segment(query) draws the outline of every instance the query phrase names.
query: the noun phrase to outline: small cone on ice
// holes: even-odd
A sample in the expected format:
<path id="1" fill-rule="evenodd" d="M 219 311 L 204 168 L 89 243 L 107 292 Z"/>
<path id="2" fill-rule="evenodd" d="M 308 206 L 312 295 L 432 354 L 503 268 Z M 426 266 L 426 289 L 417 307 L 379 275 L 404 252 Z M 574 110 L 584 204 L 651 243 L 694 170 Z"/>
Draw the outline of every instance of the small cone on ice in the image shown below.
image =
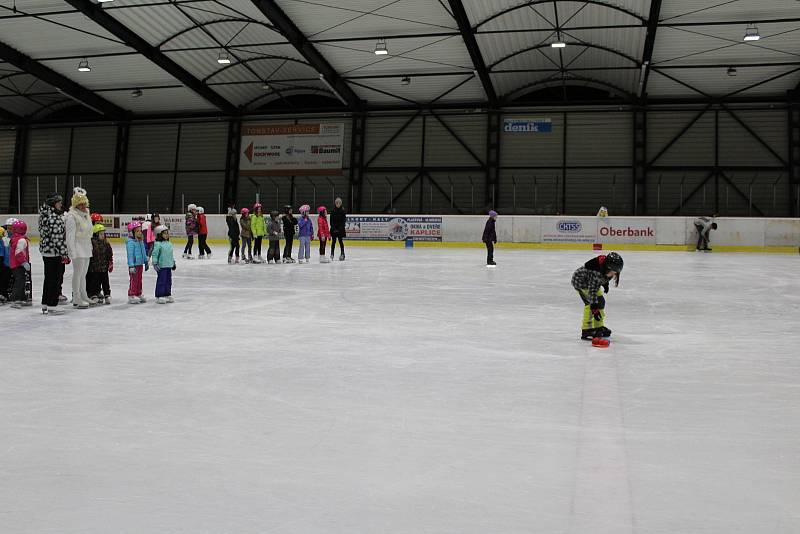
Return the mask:
<path id="1" fill-rule="evenodd" d="M 602 338 L 598 337 L 596 337 L 592 339 L 592 346 L 595 347 L 605 348 L 609 346 L 611 342 L 607 339 Z"/>

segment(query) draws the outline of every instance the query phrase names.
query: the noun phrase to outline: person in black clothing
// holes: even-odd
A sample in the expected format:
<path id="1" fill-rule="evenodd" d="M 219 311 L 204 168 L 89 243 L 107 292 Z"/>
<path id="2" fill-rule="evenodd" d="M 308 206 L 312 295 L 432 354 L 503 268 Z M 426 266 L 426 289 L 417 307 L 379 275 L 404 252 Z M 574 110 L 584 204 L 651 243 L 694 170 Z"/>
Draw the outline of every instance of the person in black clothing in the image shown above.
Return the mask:
<path id="1" fill-rule="evenodd" d="M 496 220 L 498 215 L 496 211 L 493 210 L 489 211 L 489 218 L 486 223 L 483 233 L 482 240 L 485 244 L 487 249 L 487 266 L 494 266 L 496 264 L 493 258 L 494 245 L 497 241 L 497 237 L 495 227 Z"/>
<path id="2" fill-rule="evenodd" d="M 228 230 L 228 236 L 230 244 L 228 259 L 228 263 L 230 264 L 234 263 L 234 252 L 235 254 L 235 263 L 239 264 L 239 241 L 240 233 L 239 224 L 236 218 L 236 209 L 230 206 L 226 219 Z"/>
<path id="3" fill-rule="evenodd" d="M 337 237 L 340 245 L 340 261 L 345 261 L 345 251 L 343 239 L 346 235 L 346 213 L 342 206 L 342 198 L 335 198 L 335 206 L 330 215 L 331 228 L 330 230 L 332 239 L 331 246 L 331 260 L 333 260 L 335 256 L 335 248 L 337 240 Z"/>
<path id="4" fill-rule="evenodd" d="M 282 220 L 285 244 L 282 261 L 284 263 L 296 263 L 292 256 L 293 241 L 295 233 L 295 228 L 297 224 L 297 220 L 293 217 L 292 208 L 289 204 L 284 207 L 284 214 L 282 214 Z"/>

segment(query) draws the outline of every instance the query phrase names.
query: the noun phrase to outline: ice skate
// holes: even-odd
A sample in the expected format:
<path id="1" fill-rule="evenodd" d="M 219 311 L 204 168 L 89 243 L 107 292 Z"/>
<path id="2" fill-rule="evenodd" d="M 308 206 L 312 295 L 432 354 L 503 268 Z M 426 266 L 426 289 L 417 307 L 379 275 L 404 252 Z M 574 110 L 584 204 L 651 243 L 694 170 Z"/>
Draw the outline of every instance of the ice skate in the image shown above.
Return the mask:
<path id="1" fill-rule="evenodd" d="M 584 329 L 582 330 L 581 339 L 584 340 L 592 340 L 595 336 L 596 338 L 596 329 Z"/>
<path id="2" fill-rule="evenodd" d="M 209 259 L 210 261 L 212 254 L 212 252 L 208 252 L 206 256 L 208 260 Z"/>
<path id="3" fill-rule="evenodd" d="M 62 315 L 66 312 L 64 310 L 53 306 L 43 306 L 42 311 L 44 315 Z"/>
<path id="4" fill-rule="evenodd" d="M 335 253 L 332 251 L 330 255 L 330 259 L 332 262 L 335 258 Z"/>
<path id="5" fill-rule="evenodd" d="M 228 257 L 228 264 L 233 264 L 233 259 L 232 257 Z"/>
<path id="6" fill-rule="evenodd" d="M 496 262 L 493 261 L 487 262 L 487 268 L 495 268 L 496 266 Z"/>
<path id="7" fill-rule="evenodd" d="M 156 300 L 157 303 L 160 304 L 166 304 L 167 302 L 166 298 L 162 297 L 158 297 Z"/>
<path id="8" fill-rule="evenodd" d="M 339 261 L 345 261 L 345 254 L 343 253 L 341 253 L 339 259 Z"/>
<path id="9" fill-rule="evenodd" d="M 63 305 L 68 303 L 69 299 L 65 296 L 64 295 L 60 295 L 58 299 L 58 301 L 59 305 Z"/>
<path id="10" fill-rule="evenodd" d="M 15 309 L 21 309 L 23 305 L 23 303 L 19 301 L 15 301 L 11 304 L 10 308 Z"/>
<path id="11" fill-rule="evenodd" d="M 188 254 L 184 252 L 183 254 L 182 252 L 182 257 L 183 259 L 187 259 L 188 255 Z"/>
<path id="12" fill-rule="evenodd" d="M 111 303 L 111 296 L 106 296 L 104 299 L 104 304 L 106 305 L 110 305 Z"/>
<path id="13" fill-rule="evenodd" d="M 171 296 L 167 296 L 166 299 L 167 303 L 174 303 L 174 298 Z"/>
<path id="14" fill-rule="evenodd" d="M 205 260 L 206 258 L 206 256 L 202 254 L 201 253 L 198 257 L 198 260 Z"/>
<path id="15" fill-rule="evenodd" d="M 138 298 L 140 303 L 146 303 L 147 299 L 143 296 L 141 294 Z"/>
<path id="16" fill-rule="evenodd" d="M 195 259 L 193 255 L 190 253 L 186 255 L 188 256 L 185 258 L 189 260 L 193 260 Z"/>
<path id="17" fill-rule="evenodd" d="M 89 309 L 91 303 L 87 302 L 82 302 L 84 301 L 77 303 L 73 302 L 73 306 L 77 308 L 78 309 Z"/>
<path id="18" fill-rule="evenodd" d="M 138 304 L 140 303 L 140 299 L 134 296 L 129 296 L 128 301 L 129 304 Z"/>
<path id="19" fill-rule="evenodd" d="M 323 254 L 320 258 L 320 263 L 330 263 L 331 260 L 326 256 L 324 255 Z"/>
<path id="20" fill-rule="evenodd" d="M 3 305 L 7 303 L 7 301 L 6 297 L 2 296 L 0 296 L 0 305 Z"/>
<path id="21" fill-rule="evenodd" d="M 89 305 L 92 307 L 99 306 L 97 305 L 101 304 L 101 300 L 97 297 L 91 297 L 89 300 Z"/>
<path id="22" fill-rule="evenodd" d="M 601 327 L 596 329 L 595 333 L 595 337 L 599 337 L 604 338 L 610 337 L 612 332 L 611 330 L 605 327 Z"/>
<path id="23" fill-rule="evenodd" d="M 235 264 L 239 264 L 240 263 L 240 259 L 238 255 L 236 255 L 235 258 Z"/>

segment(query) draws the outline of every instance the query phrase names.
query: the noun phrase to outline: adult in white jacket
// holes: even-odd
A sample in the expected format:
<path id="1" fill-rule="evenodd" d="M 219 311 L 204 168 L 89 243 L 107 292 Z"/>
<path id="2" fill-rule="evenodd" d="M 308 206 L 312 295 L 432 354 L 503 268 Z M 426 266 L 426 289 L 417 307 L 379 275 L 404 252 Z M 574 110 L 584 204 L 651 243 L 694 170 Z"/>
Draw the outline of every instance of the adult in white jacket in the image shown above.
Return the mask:
<path id="1" fill-rule="evenodd" d="M 84 189 L 76 186 L 71 201 L 71 206 L 66 217 L 66 237 L 68 254 L 73 266 L 72 288 L 73 294 L 73 305 L 81 309 L 87 309 L 91 304 L 86 287 L 86 276 L 92 254 L 92 246 L 91 239 L 93 234 L 92 223 L 89 211 L 89 200 Z"/>

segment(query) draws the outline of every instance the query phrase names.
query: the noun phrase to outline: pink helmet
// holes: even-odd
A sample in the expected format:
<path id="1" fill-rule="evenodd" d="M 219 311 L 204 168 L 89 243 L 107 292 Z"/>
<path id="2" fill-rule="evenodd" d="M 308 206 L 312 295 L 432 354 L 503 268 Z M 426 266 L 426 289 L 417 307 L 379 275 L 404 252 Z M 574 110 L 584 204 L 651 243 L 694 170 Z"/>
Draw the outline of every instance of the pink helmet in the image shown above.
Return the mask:
<path id="1" fill-rule="evenodd" d="M 255 211 L 263 208 L 261 203 L 255 203 L 253 207 L 253 211 Z"/>
<path id="2" fill-rule="evenodd" d="M 27 231 L 27 224 L 22 220 L 17 220 L 12 223 L 11 228 L 13 233 L 20 235 L 25 235 Z"/>
<path id="3" fill-rule="evenodd" d="M 250 211 L 248 208 L 242 208 L 241 211 L 241 215 L 248 215 Z"/>
<path id="4" fill-rule="evenodd" d="M 311 209 L 309 205 L 308 204 L 304 204 L 299 208 L 299 212 L 302 214 L 304 214 L 310 212 Z"/>
<path id="5" fill-rule="evenodd" d="M 326 211 L 326 207 L 323 205 L 318 207 L 317 210 L 318 213 L 321 214 Z"/>
<path id="6" fill-rule="evenodd" d="M 132 222 L 128 223 L 127 228 L 129 232 L 133 232 L 135 229 L 140 228 L 142 227 L 142 223 L 139 221 L 130 221 Z"/>

